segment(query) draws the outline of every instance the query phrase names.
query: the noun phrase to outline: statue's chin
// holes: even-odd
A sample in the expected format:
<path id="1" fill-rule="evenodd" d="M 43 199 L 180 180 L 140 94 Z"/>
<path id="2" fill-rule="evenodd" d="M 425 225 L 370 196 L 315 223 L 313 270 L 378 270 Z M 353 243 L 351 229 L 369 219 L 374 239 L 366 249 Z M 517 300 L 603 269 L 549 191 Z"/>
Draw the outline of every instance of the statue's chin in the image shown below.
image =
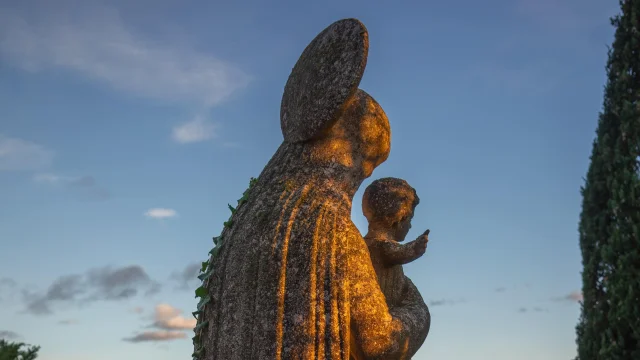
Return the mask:
<path id="1" fill-rule="evenodd" d="M 375 164 L 367 162 L 362 166 L 362 170 L 363 180 L 370 177 L 372 174 L 374 170 L 378 165 L 373 165 Z"/>

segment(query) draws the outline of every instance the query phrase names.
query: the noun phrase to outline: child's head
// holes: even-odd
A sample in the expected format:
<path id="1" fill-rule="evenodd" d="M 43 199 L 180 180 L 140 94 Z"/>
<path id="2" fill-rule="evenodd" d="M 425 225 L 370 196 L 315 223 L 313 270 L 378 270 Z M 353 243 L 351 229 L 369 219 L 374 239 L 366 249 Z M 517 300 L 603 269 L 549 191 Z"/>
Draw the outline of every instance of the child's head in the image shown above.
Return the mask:
<path id="1" fill-rule="evenodd" d="M 368 221 L 370 227 L 374 226 L 392 230 L 395 241 L 403 241 L 411 227 L 411 221 L 415 208 L 419 202 L 419 198 L 415 190 L 404 180 L 390 177 L 376 180 L 371 183 L 366 189 L 364 193 L 362 205 L 364 214 Z"/>

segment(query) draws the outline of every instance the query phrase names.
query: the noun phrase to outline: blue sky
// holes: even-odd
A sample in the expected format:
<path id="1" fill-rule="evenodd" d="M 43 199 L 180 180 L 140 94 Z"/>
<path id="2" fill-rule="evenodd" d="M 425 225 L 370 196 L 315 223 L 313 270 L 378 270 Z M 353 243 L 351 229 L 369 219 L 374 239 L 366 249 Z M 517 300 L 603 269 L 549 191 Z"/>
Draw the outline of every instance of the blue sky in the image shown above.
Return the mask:
<path id="1" fill-rule="evenodd" d="M 415 359 L 567 360 L 575 355 L 574 326 L 579 315 L 580 263 L 577 229 L 581 198 L 579 192 L 587 167 L 605 80 L 606 47 L 613 38 L 608 18 L 617 12 L 617 3 L 592 0 L 504 0 L 443 2 L 293 1 L 160 1 L 28 0 L 0 6 L 0 335 L 42 346 L 41 360 L 179 359 L 191 356 L 190 330 L 196 281 L 186 281 L 205 257 L 228 214 L 226 205 L 238 199 L 252 177 L 258 175 L 280 143 L 279 105 L 286 78 L 306 44 L 327 25 L 340 18 L 357 17 L 366 24 L 371 38 L 368 65 L 361 86 L 384 107 L 392 127 L 392 150 L 389 159 L 363 184 L 354 201 L 353 220 L 363 232 L 367 227 L 359 205 L 363 190 L 373 179 L 389 176 L 405 178 L 421 196 L 409 238 L 432 229 L 427 254 L 404 268 L 431 306 L 432 331 Z"/>

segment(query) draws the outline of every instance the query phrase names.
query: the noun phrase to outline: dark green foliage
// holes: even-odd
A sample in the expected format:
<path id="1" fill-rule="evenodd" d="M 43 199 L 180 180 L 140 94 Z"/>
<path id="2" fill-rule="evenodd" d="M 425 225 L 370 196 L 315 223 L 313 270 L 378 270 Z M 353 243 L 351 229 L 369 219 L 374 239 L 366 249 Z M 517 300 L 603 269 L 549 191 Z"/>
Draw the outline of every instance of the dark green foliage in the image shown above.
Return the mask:
<path id="1" fill-rule="evenodd" d="M 0 339 L 0 360 L 33 360 L 37 358 L 40 347 L 38 346 L 31 346 L 21 343 L 9 342 L 3 339 Z"/>
<path id="2" fill-rule="evenodd" d="M 200 287 L 196 289 L 195 293 L 195 297 L 203 297 L 207 295 L 207 291 L 205 287 L 201 286 Z"/>
<path id="3" fill-rule="evenodd" d="M 596 139 L 593 144 L 591 162 L 582 192 L 583 200 L 579 229 L 583 268 L 583 299 L 581 316 L 577 329 L 578 360 L 631 360 L 640 359 L 640 180 L 639 176 L 640 138 L 640 0 L 621 0 L 622 13 L 611 21 L 616 28 L 615 39 L 609 53 L 607 68 L 608 81 L 605 88 L 603 110 L 599 118 Z"/>

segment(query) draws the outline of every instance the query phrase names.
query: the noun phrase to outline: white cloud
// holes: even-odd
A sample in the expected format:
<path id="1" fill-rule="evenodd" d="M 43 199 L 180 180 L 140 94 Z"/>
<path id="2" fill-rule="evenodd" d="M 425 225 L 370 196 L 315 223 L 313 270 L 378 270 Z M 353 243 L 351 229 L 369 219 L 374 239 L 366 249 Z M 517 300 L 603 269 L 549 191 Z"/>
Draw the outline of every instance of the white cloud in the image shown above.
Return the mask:
<path id="1" fill-rule="evenodd" d="M 215 137 L 215 125 L 200 116 L 196 116 L 193 120 L 183 123 L 173 128 L 172 135 L 173 140 L 180 143 L 188 143 L 204 141 Z"/>
<path id="2" fill-rule="evenodd" d="M 181 311 L 167 304 L 160 304 L 156 306 L 155 313 L 155 319 L 154 326 L 161 329 L 168 330 L 192 330 L 196 325 L 196 318 L 185 318 L 180 315 Z"/>
<path id="3" fill-rule="evenodd" d="M 178 339 L 186 338 L 186 334 L 182 331 L 192 331 L 196 325 L 196 319 L 192 318 L 185 318 L 181 316 L 181 311 L 168 304 L 159 304 L 155 307 L 154 316 L 154 322 L 149 326 L 161 330 L 143 332 L 122 340 L 137 343 L 137 342 L 160 341 L 168 341 Z M 143 312 L 141 310 L 135 312 Z"/>
<path id="4" fill-rule="evenodd" d="M 153 208 L 148 210 L 148 211 L 143 214 L 146 216 L 152 218 L 160 219 L 173 217 L 177 216 L 177 212 L 175 210 L 166 208 Z"/>
<path id="5" fill-rule="evenodd" d="M 162 320 L 166 319 L 171 318 L 180 314 L 182 312 L 181 311 L 167 304 L 160 304 L 156 306 L 155 311 L 155 316 L 156 320 Z"/>
<path id="6" fill-rule="evenodd" d="M 47 16 L 38 17 L 36 12 L 24 13 L 0 7 L 0 55 L 27 71 L 35 72 L 52 68 L 61 68 L 70 70 L 120 90 L 144 97 L 175 101 L 193 102 L 200 106 L 210 107 L 222 102 L 234 92 L 246 86 L 249 80 L 247 75 L 232 64 L 220 60 L 208 54 L 160 41 L 150 41 L 139 36 L 127 28 L 116 11 L 96 6 L 84 6 L 85 11 L 69 8 L 64 10 L 54 7 L 47 9 Z"/>
<path id="7" fill-rule="evenodd" d="M 38 144 L 17 138 L 11 138 L 0 134 L 0 171 L 18 171 L 35 170 L 47 167 L 51 165 L 53 159 L 54 153 L 50 150 Z"/>
<path id="8" fill-rule="evenodd" d="M 34 175 L 33 180 L 36 182 L 42 183 L 57 184 L 62 182 L 66 182 L 72 180 L 73 178 L 58 175 L 51 173 L 41 173 Z"/>

